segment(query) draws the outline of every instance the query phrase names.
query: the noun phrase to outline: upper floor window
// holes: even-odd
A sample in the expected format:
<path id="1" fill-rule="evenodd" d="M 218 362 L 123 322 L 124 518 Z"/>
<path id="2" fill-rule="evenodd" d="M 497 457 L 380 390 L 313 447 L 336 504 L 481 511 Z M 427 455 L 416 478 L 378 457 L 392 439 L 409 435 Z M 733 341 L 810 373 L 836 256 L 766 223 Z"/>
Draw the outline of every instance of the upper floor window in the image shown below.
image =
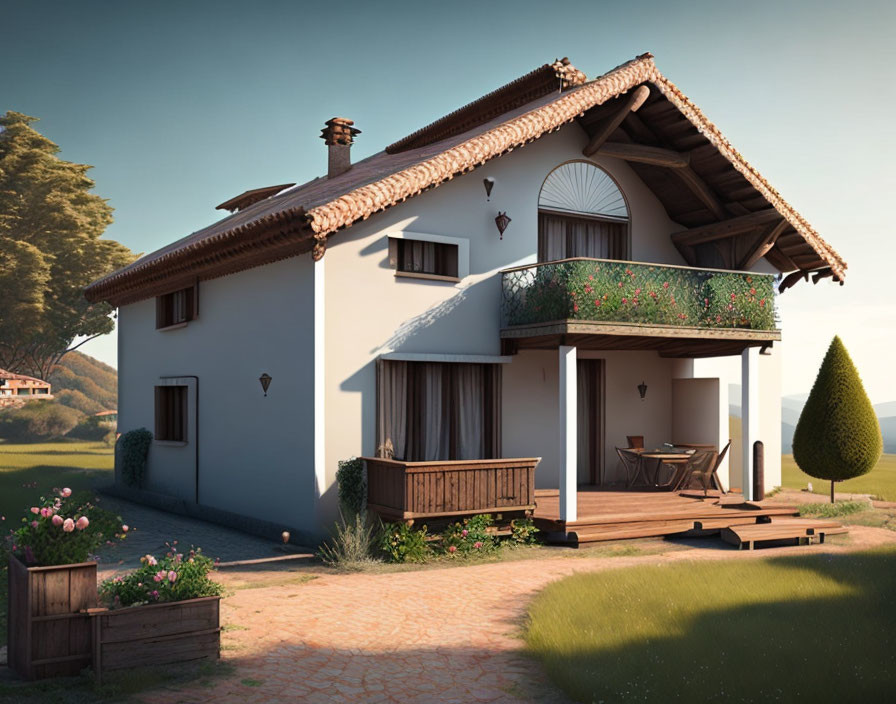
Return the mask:
<path id="1" fill-rule="evenodd" d="M 629 211 L 622 192 L 609 174 L 590 162 L 574 161 L 559 166 L 548 175 L 539 194 L 538 261 L 552 261 L 576 257 L 587 257 L 624 260 L 630 258 L 629 237 Z"/>
<path id="2" fill-rule="evenodd" d="M 402 231 L 389 233 L 389 263 L 395 270 L 395 276 L 438 280 L 456 283 L 469 274 L 469 239 Z"/>
<path id="3" fill-rule="evenodd" d="M 196 285 L 160 296 L 156 298 L 156 328 L 159 329 L 184 324 L 196 318 L 198 313 Z"/>

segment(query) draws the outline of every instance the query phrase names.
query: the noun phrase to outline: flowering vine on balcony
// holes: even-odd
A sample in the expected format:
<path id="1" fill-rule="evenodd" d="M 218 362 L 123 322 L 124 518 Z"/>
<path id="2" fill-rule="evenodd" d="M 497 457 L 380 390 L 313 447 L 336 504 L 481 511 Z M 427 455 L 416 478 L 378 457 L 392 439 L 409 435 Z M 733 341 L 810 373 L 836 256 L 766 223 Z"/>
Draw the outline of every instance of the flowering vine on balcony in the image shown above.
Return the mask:
<path id="1" fill-rule="evenodd" d="M 572 259 L 502 272 L 503 296 L 502 313 L 504 326 L 571 320 L 700 327 L 772 330 L 776 328 L 774 275 L 656 265 L 593 259 Z"/>

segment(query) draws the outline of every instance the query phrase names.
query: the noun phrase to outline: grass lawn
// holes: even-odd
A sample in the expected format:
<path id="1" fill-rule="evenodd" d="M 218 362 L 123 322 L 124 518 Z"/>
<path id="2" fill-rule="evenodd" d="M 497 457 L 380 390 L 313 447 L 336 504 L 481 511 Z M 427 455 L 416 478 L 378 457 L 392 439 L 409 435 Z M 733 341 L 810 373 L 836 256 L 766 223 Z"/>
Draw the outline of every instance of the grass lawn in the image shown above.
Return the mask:
<path id="1" fill-rule="evenodd" d="M 886 501 L 896 501 L 896 454 L 884 454 L 876 467 L 867 474 L 854 479 L 836 483 L 835 492 L 856 493 L 866 493 Z M 785 488 L 802 489 L 806 488 L 807 482 L 813 482 L 813 492 L 818 494 L 829 495 L 830 489 L 830 482 L 813 478 L 802 472 L 794 461 L 792 455 L 783 455 L 782 460 L 782 483 Z"/>
<path id="2" fill-rule="evenodd" d="M 69 487 L 75 491 L 93 489 L 97 484 L 111 482 L 113 467 L 113 449 L 99 442 L 67 442 L 24 444 L 11 444 L 0 441 L 0 522 L 0 538 L 5 538 L 9 530 L 18 527 L 28 507 L 34 504 L 40 496 L 49 494 L 53 488 Z M 0 549 L 0 644 L 6 644 L 6 593 L 7 587 L 5 551 Z"/>
<path id="3" fill-rule="evenodd" d="M 525 635 L 528 650 L 544 664 L 553 681 L 579 702 L 670 702 L 889 701 L 896 684 L 896 600 L 896 548 L 836 555 L 818 555 L 640 567 L 575 575 L 546 587 L 531 606 Z"/>

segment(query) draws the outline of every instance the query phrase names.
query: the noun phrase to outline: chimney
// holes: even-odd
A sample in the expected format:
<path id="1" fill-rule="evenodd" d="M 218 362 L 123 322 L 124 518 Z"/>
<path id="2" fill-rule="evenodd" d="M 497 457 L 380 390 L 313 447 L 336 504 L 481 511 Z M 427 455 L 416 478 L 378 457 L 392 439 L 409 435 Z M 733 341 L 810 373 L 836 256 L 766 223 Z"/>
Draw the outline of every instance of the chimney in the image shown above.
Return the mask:
<path id="1" fill-rule="evenodd" d="M 350 149 L 355 135 L 360 134 L 360 130 L 353 127 L 353 121 L 345 118 L 335 117 L 326 122 L 326 127 L 321 131 L 321 135 L 328 147 L 328 178 L 332 178 L 348 171 L 351 167 Z"/>

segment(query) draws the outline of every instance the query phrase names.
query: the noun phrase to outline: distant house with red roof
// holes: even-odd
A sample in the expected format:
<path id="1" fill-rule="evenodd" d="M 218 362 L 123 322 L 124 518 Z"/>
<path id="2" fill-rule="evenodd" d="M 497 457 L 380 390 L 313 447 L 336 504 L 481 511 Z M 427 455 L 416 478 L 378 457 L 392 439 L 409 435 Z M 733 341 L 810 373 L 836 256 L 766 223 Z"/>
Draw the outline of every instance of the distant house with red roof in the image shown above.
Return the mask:
<path id="1" fill-rule="evenodd" d="M 28 401 L 52 398 L 51 389 L 51 384 L 43 380 L 29 376 L 15 373 L 0 369 L 0 408 L 20 405 Z"/>

